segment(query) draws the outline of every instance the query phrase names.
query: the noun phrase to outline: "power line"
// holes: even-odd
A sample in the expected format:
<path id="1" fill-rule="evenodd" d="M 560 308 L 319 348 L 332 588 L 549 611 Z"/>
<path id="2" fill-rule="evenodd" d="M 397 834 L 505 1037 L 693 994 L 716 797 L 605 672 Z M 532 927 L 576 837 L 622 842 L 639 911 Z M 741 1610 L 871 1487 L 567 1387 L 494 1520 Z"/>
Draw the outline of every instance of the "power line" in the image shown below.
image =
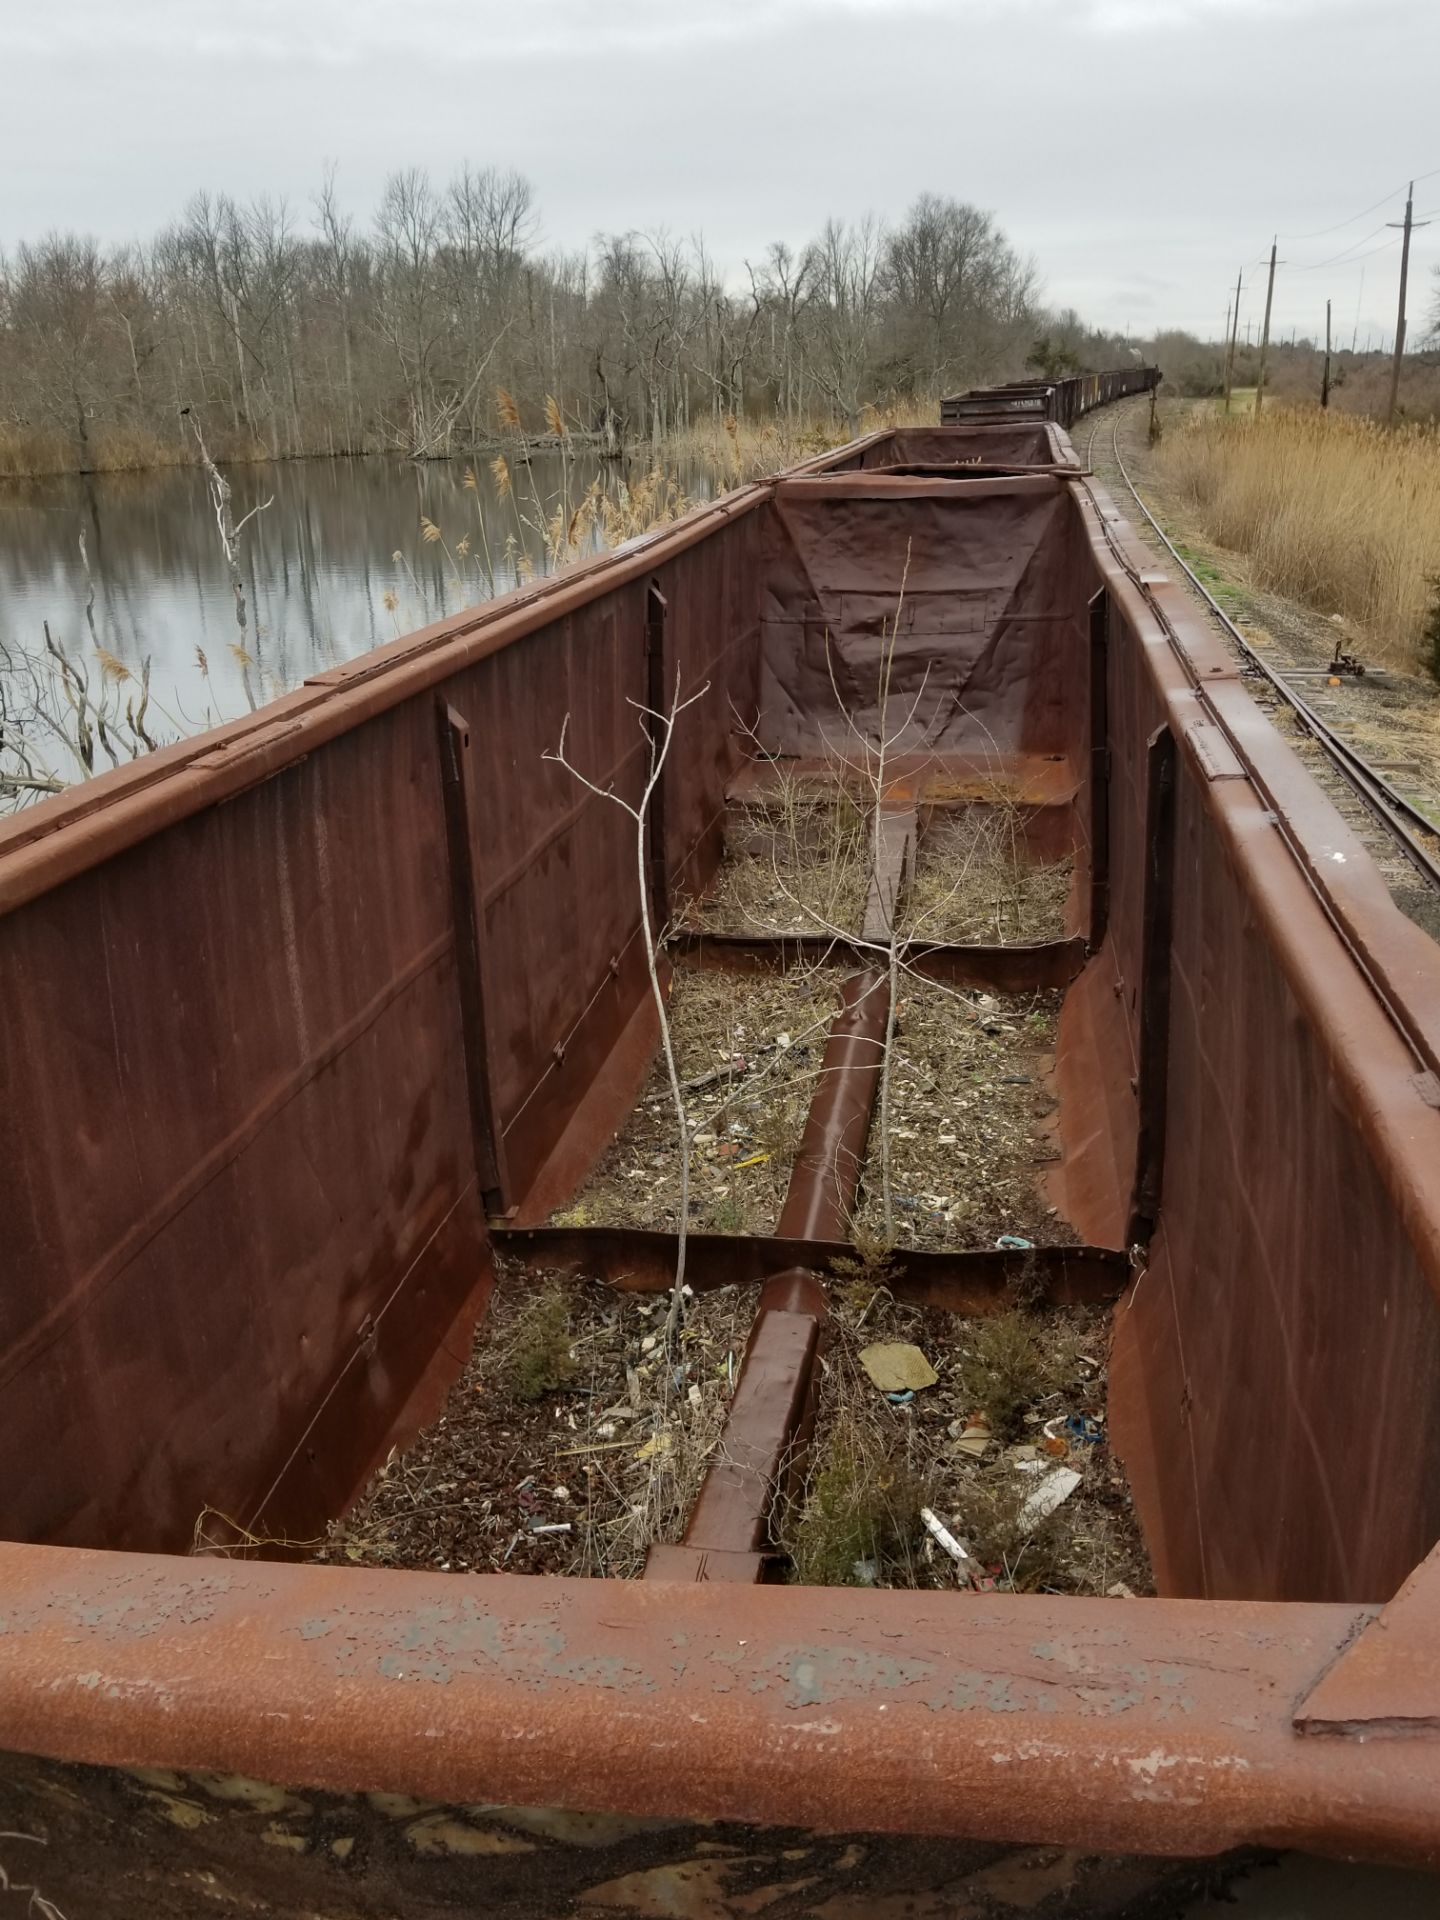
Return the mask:
<path id="1" fill-rule="evenodd" d="M 1329 227 L 1302 234 L 1290 234 L 1279 236 L 1292 241 L 1303 241 L 1326 236 L 1354 224 L 1390 201 L 1403 191 L 1406 183 L 1401 181 L 1397 187 L 1386 192 L 1371 205 L 1359 213 Z M 1440 177 L 1440 166 L 1429 172 L 1414 177 L 1411 185 L 1430 178 Z"/>
<path id="2" fill-rule="evenodd" d="M 1301 266 L 1296 270 L 1305 271 L 1317 270 L 1343 260 L 1357 249 L 1384 232 L 1388 223 L 1382 223 L 1379 227 L 1352 243 L 1335 255 L 1319 262 Z"/>
<path id="3" fill-rule="evenodd" d="M 1399 237 L 1384 242 L 1364 253 L 1356 254 L 1349 258 L 1339 260 L 1343 270 L 1348 269 L 1384 251 L 1391 250 L 1400 243 Z M 1295 272 L 1310 272 L 1334 265 L 1334 261 L 1326 261 L 1310 266 L 1296 267 Z"/>

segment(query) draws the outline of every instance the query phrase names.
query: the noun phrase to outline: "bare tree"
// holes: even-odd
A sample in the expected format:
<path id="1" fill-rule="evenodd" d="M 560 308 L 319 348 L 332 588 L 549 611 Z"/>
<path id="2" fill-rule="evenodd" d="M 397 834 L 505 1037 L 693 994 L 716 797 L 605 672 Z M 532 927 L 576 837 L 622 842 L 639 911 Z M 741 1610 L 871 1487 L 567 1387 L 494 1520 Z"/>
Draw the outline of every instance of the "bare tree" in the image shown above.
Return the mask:
<path id="1" fill-rule="evenodd" d="M 634 821 L 636 872 L 641 929 L 653 1002 L 656 1010 L 676 1123 L 680 1184 L 676 1266 L 666 1327 L 667 1345 L 673 1346 L 683 1300 L 690 1200 L 691 1127 L 686 1112 L 659 961 L 665 930 L 653 924 L 648 863 L 651 801 L 660 782 L 679 716 L 709 691 L 709 682 L 682 700 L 680 675 L 677 670 L 674 695 L 666 712 L 660 712 L 631 700 L 650 750 L 649 773 L 637 806 L 610 788 L 600 788 L 566 758 L 567 714 L 556 751 L 543 757 L 560 765 L 593 794 L 620 807 Z"/>
<path id="2" fill-rule="evenodd" d="M 808 362 L 817 383 L 854 434 L 858 429 L 862 404 L 866 396 L 882 313 L 883 232 L 877 220 L 869 214 L 852 226 L 830 219 L 812 250 L 812 268 L 817 290 L 813 344 Z"/>
<path id="3" fill-rule="evenodd" d="M 40 409 L 64 434 L 72 433 L 80 470 L 90 467 L 89 418 L 101 387 L 102 334 L 105 320 L 103 271 L 95 240 L 52 234 L 34 246 L 20 246 L 10 301 L 10 322 L 22 339 L 27 372 Z"/>
<path id="4" fill-rule="evenodd" d="M 818 259 L 815 249 L 807 249 L 798 257 L 785 242 L 773 242 L 760 269 L 748 268 L 758 313 L 767 314 L 770 322 L 770 356 L 776 379 L 778 405 L 788 422 L 797 419 L 804 408 L 804 363 L 802 323 L 815 295 Z"/>

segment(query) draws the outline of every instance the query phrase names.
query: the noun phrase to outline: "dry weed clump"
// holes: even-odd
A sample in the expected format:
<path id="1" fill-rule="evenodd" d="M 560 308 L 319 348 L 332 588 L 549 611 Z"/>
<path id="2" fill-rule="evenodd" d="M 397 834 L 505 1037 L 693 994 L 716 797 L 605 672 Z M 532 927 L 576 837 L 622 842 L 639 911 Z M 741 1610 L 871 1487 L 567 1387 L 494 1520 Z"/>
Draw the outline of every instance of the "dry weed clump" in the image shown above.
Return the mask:
<path id="1" fill-rule="evenodd" d="M 1423 663 L 1425 626 L 1434 595 L 1429 582 L 1440 570 L 1440 426 L 1418 425 L 1392 430 L 1350 415 L 1276 407 L 1254 417 L 1230 419 L 1196 408 L 1180 430 L 1167 435 L 1160 458 L 1163 469 L 1214 541 L 1249 557 L 1257 585 L 1357 623 L 1377 657 L 1393 666 L 1413 669 Z"/>
<path id="2" fill-rule="evenodd" d="M 569 1383 L 576 1364 L 571 1352 L 572 1329 L 569 1300 L 566 1288 L 558 1279 L 552 1279 L 535 1295 L 527 1313 L 517 1319 L 512 1340 L 502 1354 L 505 1384 L 515 1400 L 530 1404 Z"/>
<path id="3" fill-rule="evenodd" d="M 685 910 L 685 924 L 692 929 L 766 935 L 858 931 L 868 893 L 872 859 L 870 818 L 842 787 L 815 789 L 782 773 L 765 804 L 742 808 L 728 830 L 730 849 L 711 893 Z"/>
<path id="4" fill-rule="evenodd" d="M 974 1322 L 959 1373 L 972 1410 L 982 1414 L 997 1440 L 1013 1440 L 1022 1430 L 1024 1413 L 1063 1389 L 1075 1372 L 1075 1344 L 1062 1322 L 1044 1326 L 1037 1316 L 1015 1307 L 991 1318 Z"/>
<path id="5" fill-rule="evenodd" d="M 777 1519 L 777 1541 L 790 1558 L 792 1579 L 806 1584 L 955 1589 L 958 1571 L 925 1530 L 920 1508 L 928 1506 L 964 1543 L 988 1580 L 1004 1590 L 1103 1595 L 1117 1588 L 1141 1595 L 1153 1584 L 1124 1477 L 1105 1440 L 1105 1309 L 1010 1309 L 994 1317 L 970 1319 L 903 1306 L 882 1289 L 878 1298 L 848 1278 L 831 1291 L 836 1320 L 825 1360 L 807 1485 L 783 1506 Z M 867 1342 L 893 1340 L 918 1345 L 940 1375 L 936 1385 L 897 1405 L 874 1387 L 858 1358 Z M 1025 1509 L 1042 1476 L 1062 1464 L 1080 1476 L 1073 1494 L 1043 1518 Z M 986 1416 L 995 1417 L 989 1442 L 977 1457 L 959 1443 Z"/>
<path id="6" fill-rule="evenodd" d="M 848 1365 L 836 1379 L 833 1404 L 812 1458 L 806 1493 L 782 1511 L 778 1535 L 796 1583 L 817 1586 L 863 1585 L 914 1586 L 921 1584 L 917 1559 L 923 1534 L 918 1515 L 926 1502 L 924 1482 L 911 1461 L 895 1422 L 886 1423 L 874 1404 L 879 1398 L 866 1379 Z"/>
<path id="7" fill-rule="evenodd" d="M 1012 803 L 997 801 L 972 804 L 953 816 L 938 816 L 921 838 L 901 920 L 901 931 L 911 939 L 960 944 L 1036 944 L 1065 937 L 1065 908 L 1073 880 L 1073 858 L 1040 863 L 1029 859 L 1024 840 L 1026 812 Z"/>

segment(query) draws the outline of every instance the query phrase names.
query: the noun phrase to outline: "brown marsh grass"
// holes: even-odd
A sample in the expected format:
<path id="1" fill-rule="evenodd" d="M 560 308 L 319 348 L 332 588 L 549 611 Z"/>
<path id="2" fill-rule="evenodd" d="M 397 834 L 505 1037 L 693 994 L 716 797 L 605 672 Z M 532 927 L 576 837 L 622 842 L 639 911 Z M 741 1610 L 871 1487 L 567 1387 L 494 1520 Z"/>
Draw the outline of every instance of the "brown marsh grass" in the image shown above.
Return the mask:
<path id="1" fill-rule="evenodd" d="M 785 418 L 778 415 L 761 418 L 740 418 L 728 413 L 717 418 L 707 417 L 667 436 L 660 449 L 665 462 L 680 465 L 703 464 L 712 472 L 721 491 L 751 482 L 846 443 L 852 437 L 843 423 L 824 417 Z M 925 398 L 864 407 L 860 427 L 861 435 L 896 426 L 936 424 L 939 405 Z"/>
<path id="2" fill-rule="evenodd" d="M 1416 425 L 1390 430 L 1352 415 L 1274 408 L 1257 417 L 1229 419 L 1199 408 L 1161 444 L 1160 464 L 1211 539 L 1249 558 L 1256 585 L 1355 622 L 1378 658 L 1393 667 L 1413 669 L 1425 663 L 1425 627 L 1440 569 L 1440 426 Z"/>

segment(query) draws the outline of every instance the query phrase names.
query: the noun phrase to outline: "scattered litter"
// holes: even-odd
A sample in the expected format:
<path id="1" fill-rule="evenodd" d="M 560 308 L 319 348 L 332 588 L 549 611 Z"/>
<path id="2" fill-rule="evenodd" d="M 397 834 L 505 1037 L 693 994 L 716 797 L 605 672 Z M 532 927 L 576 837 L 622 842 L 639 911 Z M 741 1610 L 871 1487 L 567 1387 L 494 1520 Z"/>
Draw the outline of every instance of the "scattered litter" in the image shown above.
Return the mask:
<path id="1" fill-rule="evenodd" d="M 1060 1466 L 1045 1474 L 1021 1506 L 1018 1518 L 1020 1529 L 1028 1534 L 1070 1497 L 1081 1483 L 1081 1474 L 1072 1468 Z"/>
<path id="2" fill-rule="evenodd" d="M 891 1405 L 901 1406 L 912 1403 L 915 1397 L 914 1390 L 908 1388 L 902 1391 L 887 1393 L 886 1398 Z"/>
<path id="3" fill-rule="evenodd" d="M 865 1347 L 859 1354 L 860 1363 L 875 1386 L 887 1394 L 908 1390 L 923 1390 L 936 1384 L 939 1376 L 919 1348 L 908 1343 L 882 1342 Z"/>
<path id="4" fill-rule="evenodd" d="M 671 1445 L 671 1437 L 667 1430 L 653 1434 L 635 1454 L 636 1461 L 644 1461 L 658 1454 L 668 1453 Z"/>
<path id="5" fill-rule="evenodd" d="M 690 1405 L 697 1409 L 701 1407 L 703 1400 L 702 1390 L 698 1384 L 692 1383 L 689 1388 L 687 1397 Z"/>
<path id="6" fill-rule="evenodd" d="M 1034 1244 L 1030 1239 L 1015 1234 L 1005 1233 L 998 1237 L 995 1244 L 998 1250 L 1033 1250 Z"/>
<path id="7" fill-rule="evenodd" d="M 1088 1415 L 1070 1415 L 1065 1422 L 1065 1431 L 1072 1443 L 1091 1445 L 1100 1443 L 1104 1436 L 1104 1430 L 1099 1417 Z"/>
<path id="8" fill-rule="evenodd" d="M 771 1155 L 767 1152 L 758 1152 L 744 1159 L 736 1160 L 736 1169 L 743 1169 L 762 1164 L 771 1160 Z"/>
<path id="9" fill-rule="evenodd" d="M 950 1532 L 930 1508 L 922 1507 L 920 1513 L 921 1521 L 935 1541 L 956 1563 L 961 1578 L 968 1584 L 973 1584 L 979 1577 L 981 1569 L 966 1545 Z"/>
<path id="10" fill-rule="evenodd" d="M 536 1536 L 546 1535 L 569 1534 L 572 1530 L 572 1523 L 567 1522 L 531 1524 L 530 1532 Z"/>
<path id="11" fill-rule="evenodd" d="M 974 1458 L 981 1458 L 990 1446 L 993 1437 L 989 1425 L 982 1416 L 974 1416 L 962 1427 L 959 1422 L 953 1423 L 959 1431 L 955 1434 L 956 1450 Z"/>
<path id="12" fill-rule="evenodd" d="M 1121 1599 L 1133 1599 L 1137 1597 L 1132 1589 L 1122 1581 L 1117 1581 L 1106 1590 L 1106 1597 Z"/>
<path id="13" fill-rule="evenodd" d="M 876 1585 L 879 1575 L 878 1563 L 873 1559 L 860 1559 L 853 1563 L 852 1572 L 856 1585 L 871 1587 Z"/>

